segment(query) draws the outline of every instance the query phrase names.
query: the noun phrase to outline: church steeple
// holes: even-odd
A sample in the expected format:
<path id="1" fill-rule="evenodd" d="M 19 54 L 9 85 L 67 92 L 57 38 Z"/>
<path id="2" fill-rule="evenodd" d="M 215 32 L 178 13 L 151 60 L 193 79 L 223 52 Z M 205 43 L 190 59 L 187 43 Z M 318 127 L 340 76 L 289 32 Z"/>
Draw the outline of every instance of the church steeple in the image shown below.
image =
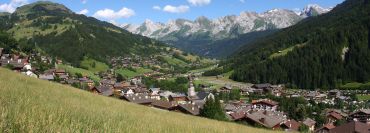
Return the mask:
<path id="1" fill-rule="evenodd" d="M 195 94 L 195 89 L 193 84 L 191 80 L 190 83 L 190 87 L 188 89 L 188 95 L 189 97 L 193 97 L 197 94 Z"/>

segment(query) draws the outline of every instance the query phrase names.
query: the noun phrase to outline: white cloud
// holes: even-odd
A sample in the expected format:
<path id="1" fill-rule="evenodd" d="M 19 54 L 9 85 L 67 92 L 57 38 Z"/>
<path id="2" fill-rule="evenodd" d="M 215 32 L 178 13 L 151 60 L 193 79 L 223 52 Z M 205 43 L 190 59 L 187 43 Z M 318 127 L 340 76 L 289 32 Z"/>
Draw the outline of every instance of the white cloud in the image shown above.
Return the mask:
<path id="1" fill-rule="evenodd" d="M 86 4 L 88 0 L 81 0 L 82 4 Z"/>
<path id="2" fill-rule="evenodd" d="M 28 3 L 28 0 L 11 0 L 10 3 L 6 4 L 8 3 L 1 4 L 0 7 L 0 12 L 6 12 L 13 13 L 16 9 L 18 7 L 24 5 Z"/>
<path id="3" fill-rule="evenodd" d="M 188 0 L 189 3 L 194 6 L 202 6 L 207 5 L 211 3 L 211 0 Z"/>
<path id="4" fill-rule="evenodd" d="M 240 0 L 241 3 L 245 3 L 245 0 Z"/>
<path id="5" fill-rule="evenodd" d="M 159 6 L 153 6 L 153 9 L 156 10 L 161 10 L 161 7 Z"/>
<path id="6" fill-rule="evenodd" d="M 135 15 L 135 11 L 131 9 L 124 7 L 122 9 L 116 12 L 114 10 L 110 9 L 106 9 L 97 11 L 93 16 L 97 18 L 112 20 L 114 20 L 122 18 L 127 18 L 131 17 Z"/>
<path id="7" fill-rule="evenodd" d="M 4 3 L 6 4 L 1 4 L 0 7 L 0 12 L 7 12 L 11 13 L 15 11 L 15 7 L 14 7 L 10 4 L 8 4 Z"/>
<path id="8" fill-rule="evenodd" d="M 90 12 L 86 9 L 84 9 L 78 12 L 77 13 L 77 14 L 81 14 L 85 15 Z"/>
<path id="9" fill-rule="evenodd" d="M 163 11 L 173 13 L 184 13 L 188 11 L 189 10 L 189 6 L 183 5 L 178 6 L 176 7 L 177 6 L 166 5 L 163 9 Z"/>

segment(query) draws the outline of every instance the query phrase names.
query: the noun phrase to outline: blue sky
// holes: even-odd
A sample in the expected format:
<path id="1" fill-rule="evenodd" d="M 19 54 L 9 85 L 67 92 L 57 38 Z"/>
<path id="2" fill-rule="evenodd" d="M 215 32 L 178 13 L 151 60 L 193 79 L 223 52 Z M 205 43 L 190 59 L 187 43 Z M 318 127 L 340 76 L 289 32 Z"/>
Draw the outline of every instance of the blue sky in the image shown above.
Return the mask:
<path id="1" fill-rule="evenodd" d="M 139 24 L 148 19 L 158 22 L 166 22 L 171 19 L 183 18 L 193 20 L 200 16 L 205 16 L 212 19 L 228 15 L 237 15 L 244 11 L 264 12 L 268 10 L 277 8 L 286 9 L 300 9 L 309 4 L 317 4 L 325 8 L 332 7 L 344 1 L 342 0 L 50 0 L 52 1 L 66 5 L 67 7 L 76 12 L 82 13 L 88 16 L 93 16 L 99 19 L 119 23 L 132 23 Z M 0 11 L 12 12 L 18 6 L 33 2 L 37 0 L 0 0 Z"/>

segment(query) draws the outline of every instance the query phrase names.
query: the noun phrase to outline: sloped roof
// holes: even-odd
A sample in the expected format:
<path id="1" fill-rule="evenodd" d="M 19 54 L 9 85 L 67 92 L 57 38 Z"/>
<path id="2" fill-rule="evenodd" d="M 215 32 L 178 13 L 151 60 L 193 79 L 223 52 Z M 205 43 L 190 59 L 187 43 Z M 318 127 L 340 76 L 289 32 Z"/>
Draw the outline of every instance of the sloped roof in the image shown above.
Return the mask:
<path id="1" fill-rule="evenodd" d="M 268 128 L 272 128 L 277 125 L 280 125 L 284 120 L 283 116 L 281 115 L 276 115 L 272 112 L 268 111 L 258 111 L 250 114 L 247 114 L 246 117 L 253 121 L 262 125 Z"/>
<path id="2" fill-rule="evenodd" d="M 343 119 L 342 115 L 336 112 L 332 112 L 327 115 L 330 116 L 338 120 L 339 120 Z"/>
<path id="3" fill-rule="evenodd" d="M 105 96 L 109 96 L 113 95 L 113 89 L 111 87 L 107 86 L 100 86 L 96 87 L 96 89 L 100 94 Z"/>
<path id="4" fill-rule="evenodd" d="M 260 103 L 267 104 L 273 106 L 278 105 L 278 102 L 268 99 L 261 99 L 259 100 L 254 100 L 253 99 L 252 104 L 256 104 Z"/>
<path id="5" fill-rule="evenodd" d="M 147 94 L 132 94 L 130 95 L 124 95 L 122 98 L 126 99 L 127 101 L 139 104 L 148 104 L 152 103 L 152 98 L 151 100 Z"/>
<path id="6" fill-rule="evenodd" d="M 347 123 L 340 126 L 334 128 L 329 131 L 331 133 L 369 133 L 370 131 L 370 125 L 360 122 L 358 122 L 352 121 L 354 122 Z"/>
<path id="7" fill-rule="evenodd" d="M 182 109 L 188 113 L 192 114 L 193 115 L 199 115 L 200 114 L 200 110 L 197 105 L 189 104 L 179 104 L 179 106 L 178 107 Z"/>
<path id="8" fill-rule="evenodd" d="M 245 112 L 233 112 L 235 113 L 231 113 L 230 115 L 233 121 L 234 120 L 239 120 L 245 118 L 246 115 Z"/>
<path id="9" fill-rule="evenodd" d="M 290 119 L 292 120 L 289 120 L 283 123 L 283 125 L 289 129 L 298 131 L 301 124 L 295 120 L 294 119 Z"/>
<path id="10" fill-rule="evenodd" d="M 177 106 L 176 104 L 171 102 L 160 100 L 154 100 L 151 104 L 155 107 L 161 108 L 164 109 L 169 109 L 173 108 Z"/>
<path id="11" fill-rule="evenodd" d="M 312 118 L 308 118 L 304 120 L 303 123 L 304 125 L 305 123 L 305 125 L 310 127 L 315 125 L 316 123 L 317 122 L 311 119 Z"/>

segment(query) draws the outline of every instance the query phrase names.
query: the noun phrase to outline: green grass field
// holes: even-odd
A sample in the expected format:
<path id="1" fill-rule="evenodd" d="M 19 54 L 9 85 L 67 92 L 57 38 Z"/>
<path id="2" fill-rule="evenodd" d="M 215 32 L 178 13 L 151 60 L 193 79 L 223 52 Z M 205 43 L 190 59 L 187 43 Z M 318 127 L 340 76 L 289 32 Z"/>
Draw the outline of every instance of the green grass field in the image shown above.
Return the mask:
<path id="1" fill-rule="evenodd" d="M 166 133 L 179 132 L 238 132 L 246 132 L 255 133 L 274 132 L 269 130 L 259 129 L 233 123 L 216 121 L 174 112 L 170 112 L 125 102 L 121 100 L 101 96 L 67 86 L 37 79 L 28 77 L 0 68 L 0 132 L 94 132 L 135 132 L 139 133 L 146 132 Z"/>
<path id="2" fill-rule="evenodd" d="M 109 68 L 109 66 L 104 63 L 100 62 L 90 58 L 85 57 L 83 61 L 82 61 L 80 65 L 84 68 L 88 68 L 89 71 L 96 72 L 104 72 L 108 70 Z"/>
<path id="3" fill-rule="evenodd" d="M 92 80 L 96 81 L 100 81 L 100 77 L 94 74 L 94 72 L 84 69 L 80 68 L 73 67 L 68 65 L 63 65 L 61 64 L 56 67 L 59 69 L 65 69 L 66 71 L 74 76 L 76 76 L 75 73 L 80 73 L 84 76 L 90 77 Z"/>
<path id="4" fill-rule="evenodd" d="M 348 83 L 341 86 L 341 88 L 351 88 L 355 89 L 359 88 L 364 85 L 370 86 L 370 82 L 366 83 L 350 82 L 352 83 Z"/>
<path id="5" fill-rule="evenodd" d="M 169 64 L 171 65 L 186 66 L 187 64 L 187 63 L 183 61 L 176 58 L 174 58 L 167 56 L 162 56 L 165 61 Z"/>
<path id="6" fill-rule="evenodd" d="M 359 101 L 366 101 L 370 100 L 370 95 L 361 95 L 357 94 L 356 96 Z"/>
<path id="7" fill-rule="evenodd" d="M 273 53 L 272 56 L 271 54 L 269 58 L 272 59 L 278 57 L 284 56 L 295 49 L 296 48 L 302 47 L 306 44 L 304 43 L 305 44 L 300 44 L 293 46 L 290 47 L 280 51 L 281 52 Z"/>
<path id="8" fill-rule="evenodd" d="M 139 76 L 143 74 L 148 72 L 152 72 L 154 70 L 142 68 L 136 68 L 135 71 L 132 71 L 128 69 L 117 69 L 115 72 L 127 77 L 130 78 L 137 76 Z"/>

